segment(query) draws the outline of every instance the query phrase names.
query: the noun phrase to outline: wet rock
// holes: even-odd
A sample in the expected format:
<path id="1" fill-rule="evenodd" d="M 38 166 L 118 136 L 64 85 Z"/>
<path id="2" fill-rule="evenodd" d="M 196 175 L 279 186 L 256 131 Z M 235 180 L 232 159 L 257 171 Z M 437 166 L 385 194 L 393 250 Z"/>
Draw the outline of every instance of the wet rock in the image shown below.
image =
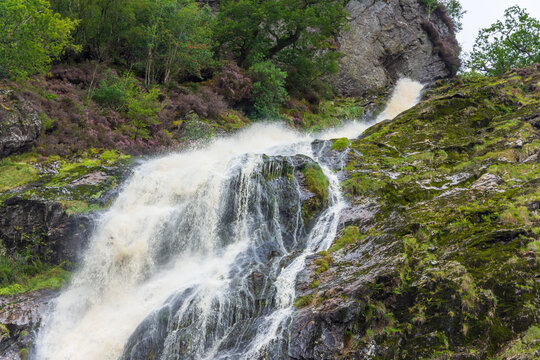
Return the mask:
<path id="1" fill-rule="evenodd" d="M 364 227 L 374 220 L 375 216 L 378 211 L 378 206 L 376 202 L 370 201 L 367 198 L 366 200 L 352 206 L 348 207 L 342 211 L 341 216 L 340 223 L 345 226 L 353 224 L 357 224 L 362 227 Z"/>
<path id="2" fill-rule="evenodd" d="M 82 177 L 78 179 L 70 184 L 72 186 L 86 185 L 95 186 L 100 184 L 109 178 L 109 176 L 103 172 L 99 171 L 97 172 L 93 172 Z"/>
<path id="3" fill-rule="evenodd" d="M 328 205 L 324 200 L 324 185 L 328 186 L 327 180 L 318 165 L 310 157 L 299 155 L 295 156 L 263 156 L 262 161 L 248 179 L 241 173 L 232 173 L 224 186 L 227 190 L 220 201 L 219 240 L 226 241 L 237 236 L 239 219 L 246 210 L 246 230 L 251 238 L 248 250 L 235 256 L 233 274 L 229 283 L 222 288 L 224 296 L 220 299 L 212 298 L 211 311 L 220 316 L 200 317 L 201 296 L 207 297 L 196 287 L 180 290 L 170 297 L 161 308 L 148 316 L 133 333 L 125 345 L 121 359 L 129 360 L 179 357 L 185 359 L 193 359 L 212 350 L 222 354 L 230 353 L 233 359 L 248 349 L 256 334 L 260 334 L 264 319 L 271 315 L 277 301 L 275 284 L 279 272 L 275 271 L 291 264 L 306 245 L 308 235 L 317 217 Z M 166 225 L 175 231 L 163 230 L 167 245 L 177 239 L 181 240 L 190 230 L 182 216 Z M 330 328 L 322 328 L 327 340 L 320 347 L 340 347 L 340 338 L 334 338 L 335 331 Z M 286 359 L 285 347 L 276 345 L 266 358 L 278 360 Z M 179 245 L 160 249 L 160 261 L 167 262 L 169 255 L 178 249 Z M 251 189 L 249 200 L 244 199 L 246 185 Z M 160 242 L 159 237 L 155 242 L 156 248 Z M 341 316 L 336 314 L 332 317 L 336 319 Z"/>
<path id="4" fill-rule="evenodd" d="M 34 104 L 20 98 L 11 90 L 0 90 L 0 158 L 7 156 L 11 154 L 29 150 L 33 146 L 40 135 L 41 129 L 41 120 L 39 116 L 40 109 Z"/>
<path id="5" fill-rule="evenodd" d="M 512 72 L 498 79 L 444 81 L 427 91 L 423 102 L 392 120 L 373 126 L 357 139 L 350 141 L 342 188 L 349 203 L 340 220 L 343 225 L 332 247 L 307 259 L 307 268 L 297 279 L 297 315 L 292 324 L 289 353 L 293 359 L 413 359 L 441 357 L 454 360 L 500 358 L 533 359 L 538 357 L 537 349 L 540 285 L 538 254 L 538 230 L 540 226 L 538 192 L 540 175 L 537 165 L 539 133 L 530 121 L 538 118 L 540 88 L 532 86 L 540 81 L 540 74 L 534 68 L 523 77 Z M 509 110 L 496 109 L 501 104 L 513 104 Z M 383 1 L 372 4 L 381 8 L 386 6 Z M 521 100 L 513 94 L 520 91 L 524 93 Z"/>

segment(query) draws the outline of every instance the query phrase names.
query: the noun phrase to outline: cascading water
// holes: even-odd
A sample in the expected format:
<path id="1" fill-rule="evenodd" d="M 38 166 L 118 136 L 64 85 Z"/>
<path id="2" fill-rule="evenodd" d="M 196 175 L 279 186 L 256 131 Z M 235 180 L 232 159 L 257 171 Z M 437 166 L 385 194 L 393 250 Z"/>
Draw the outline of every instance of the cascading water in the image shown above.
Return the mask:
<path id="1" fill-rule="evenodd" d="M 137 168 L 110 210 L 103 215 L 79 269 L 74 275 L 70 285 L 57 299 L 54 310 L 45 320 L 30 358 L 42 360 L 176 359 L 287 359 L 288 330 L 294 314 L 295 282 L 309 255 L 328 248 L 335 237 L 341 211 L 346 204 L 342 198 L 337 177 L 311 144 L 314 137 L 300 134 L 277 125 L 258 124 L 232 137 L 218 140 L 203 150 L 171 155 L 150 161 Z M 307 220 L 302 205 L 311 195 L 303 190 L 296 175 L 301 168 L 318 163 L 329 182 L 327 203 L 312 211 L 318 215 Z M 417 102 L 423 85 L 403 78 L 399 83 L 387 108 L 377 120 L 392 118 Z M 342 128 L 318 134 L 318 138 L 357 137 L 372 123 L 353 122 Z"/>

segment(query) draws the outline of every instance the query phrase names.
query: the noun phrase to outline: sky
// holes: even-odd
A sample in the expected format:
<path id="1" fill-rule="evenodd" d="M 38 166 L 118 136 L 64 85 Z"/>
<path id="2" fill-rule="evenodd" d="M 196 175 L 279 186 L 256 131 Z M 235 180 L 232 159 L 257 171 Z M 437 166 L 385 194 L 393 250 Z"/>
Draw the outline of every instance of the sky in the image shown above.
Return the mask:
<path id="1" fill-rule="evenodd" d="M 462 20 L 463 24 L 463 30 L 458 35 L 458 40 L 465 52 L 470 52 L 480 29 L 488 27 L 498 20 L 503 20 L 504 16 L 504 10 L 512 6 L 516 5 L 526 9 L 529 14 L 537 19 L 540 19 L 540 0 L 459 0 L 463 7 L 467 12 Z"/>

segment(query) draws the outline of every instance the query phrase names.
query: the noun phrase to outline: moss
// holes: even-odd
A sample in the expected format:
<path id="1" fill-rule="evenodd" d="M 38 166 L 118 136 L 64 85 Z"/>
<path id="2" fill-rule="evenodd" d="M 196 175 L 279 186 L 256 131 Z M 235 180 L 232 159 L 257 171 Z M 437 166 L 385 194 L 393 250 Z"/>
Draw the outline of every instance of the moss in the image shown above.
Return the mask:
<path id="1" fill-rule="evenodd" d="M 325 258 L 321 259 L 317 259 L 314 263 L 318 266 L 316 270 L 315 269 L 316 274 L 319 274 L 327 271 L 328 269 L 329 271 L 329 263 L 327 259 Z"/>
<path id="2" fill-rule="evenodd" d="M 61 200 L 60 202 L 68 215 L 71 215 L 95 211 L 102 209 L 102 207 L 96 204 L 91 204 L 87 202 L 78 200 Z"/>
<path id="3" fill-rule="evenodd" d="M 302 308 L 310 305 L 313 301 L 313 296 L 309 295 L 305 296 L 302 296 L 297 298 L 294 302 L 294 306 L 298 308 Z"/>
<path id="4" fill-rule="evenodd" d="M 354 220 L 336 241 L 330 252 L 355 242 L 356 228 L 365 228 L 373 251 L 355 252 L 355 258 L 333 264 L 333 273 L 317 277 L 324 289 L 329 278 L 333 287 L 332 297 L 339 300 L 341 293 L 356 291 L 359 303 L 368 304 L 366 311 L 355 320 L 359 327 L 353 331 L 354 338 L 366 342 L 358 348 L 366 348 L 373 339 L 381 350 L 382 358 L 443 359 L 460 353 L 476 358 L 502 357 L 501 349 L 511 343 L 519 354 L 524 332 L 537 322 L 540 311 L 536 301 L 540 295 L 540 283 L 533 281 L 538 271 L 540 215 L 538 211 L 540 167 L 530 159 L 540 148 L 537 119 L 540 102 L 540 72 L 534 70 L 528 78 L 513 75 L 506 78 L 488 78 L 443 82 L 428 91 L 422 103 L 393 120 L 376 125 L 348 144 L 350 149 L 342 183 L 351 205 L 373 213 L 373 217 Z M 361 276 L 370 273 L 379 275 L 351 290 L 351 275 Z M 489 188 L 478 188 L 477 181 L 486 171 L 497 176 Z M 325 272 L 324 257 L 315 258 L 314 272 Z M 526 354 L 535 359 L 535 350 Z M 334 275 L 346 274 L 341 281 Z"/>
<path id="5" fill-rule="evenodd" d="M 331 253 L 337 251 L 350 244 L 356 243 L 356 242 L 360 241 L 365 238 L 365 235 L 360 234 L 360 229 L 356 226 L 349 226 L 344 229 L 342 236 L 337 239 L 328 251 Z"/>
<path id="6" fill-rule="evenodd" d="M 62 287 L 70 277 L 70 272 L 64 270 L 63 265 L 53 265 L 43 264 L 38 260 L 32 264 L 26 264 L 4 257 L 0 257 L 0 274 L 2 277 L 0 283 L 0 295 L 11 295 L 29 292 L 41 289 L 58 289 Z"/>
<path id="7" fill-rule="evenodd" d="M 312 163 L 308 163 L 302 171 L 305 177 L 306 184 L 309 190 L 315 194 L 316 194 L 322 204 L 326 204 L 327 201 L 329 182 L 319 165 Z"/>
<path id="8" fill-rule="evenodd" d="M 0 323 L 0 337 L 4 337 L 5 336 L 9 338 L 10 336 L 10 332 L 9 330 L 4 324 Z"/>
<path id="9" fill-rule="evenodd" d="M 19 354 L 20 360 L 26 360 L 29 353 L 29 349 L 27 348 L 23 348 L 19 350 Z"/>
<path id="10" fill-rule="evenodd" d="M 520 338 L 501 354 L 494 359 L 497 360 L 501 360 L 511 358 L 517 356 L 521 358 L 529 358 L 531 359 L 540 357 L 540 327 L 536 326 L 531 326 L 527 331 L 522 334 Z"/>
<path id="11" fill-rule="evenodd" d="M 349 139 L 345 138 L 341 138 L 336 140 L 332 143 L 331 150 L 342 150 L 346 149 L 349 145 Z"/>

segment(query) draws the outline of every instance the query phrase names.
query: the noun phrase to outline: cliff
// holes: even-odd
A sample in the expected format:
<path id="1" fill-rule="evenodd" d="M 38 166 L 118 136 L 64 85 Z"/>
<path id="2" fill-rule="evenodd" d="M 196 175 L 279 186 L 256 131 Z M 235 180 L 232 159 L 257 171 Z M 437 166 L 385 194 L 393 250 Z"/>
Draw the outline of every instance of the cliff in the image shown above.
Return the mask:
<path id="1" fill-rule="evenodd" d="M 408 77 L 427 84 L 435 80 L 454 76 L 459 68 L 459 47 L 454 35 L 454 25 L 442 6 L 428 16 L 422 1 L 414 0 L 355 0 L 348 3 L 346 8 L 350 16 L 350 23 L 347 29 L 339 35 L 338 39 L 343 56 L 341 60 L 339 74 L 333 81 L 334 86 L 342 93 L 348 95 L 362 95 L 393 84 L 401 77 Z"/>

